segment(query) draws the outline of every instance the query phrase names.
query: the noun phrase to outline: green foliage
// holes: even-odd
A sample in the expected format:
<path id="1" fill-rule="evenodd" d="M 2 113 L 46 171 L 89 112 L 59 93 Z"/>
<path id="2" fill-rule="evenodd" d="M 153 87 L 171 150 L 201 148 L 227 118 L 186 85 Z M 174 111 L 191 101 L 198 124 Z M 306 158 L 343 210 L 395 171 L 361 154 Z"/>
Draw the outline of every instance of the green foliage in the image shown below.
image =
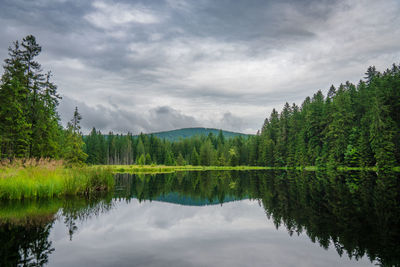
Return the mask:
<path id="1" fill-rule="evenodd" d="M 355 167 L 359 165 L 360 159 L 359 154 L 356 148 L 351 145 L 348 145 L 345 153 L 344 154 L 345 165 L 351 167 Z"/>
<path id="2" fill-rule="evenodd" d="M 167 154 L 165 158 L 165 165 L 170 166 L 175 165 L 175 160 L 174 160 L 172 155 L 171 152 L 167 152 Z"/>
<path id="3" fill-rule="evenodd" d="M 237 148 L 231 148 L 229 151 L 229 165 L 231 166 L 235 166 L 239 165 L 239 160 L 238 153 L 236 149 Z"/>
<path id="4" fill-rule="evenodd" d="M 148 152 L 146 155 L 145 162 L 147 165 L 151 165 L 152 164 L 152 160 L 150 155 Z"/>
<path id="5" fill-rule="evenodd" d="M 192 151 L 191 158 L 190 156 L 190 161 L 191 165 L 196 166 L 200 165 L 200 161 L 199 154 L 197 152 L 195 146 Z"/>
<path id="6" fill-rule="evenodd" d="M 200 150 L 200 165 L 204 166 L 208 166 L 212 165 L 214 153 L 213 152 L 213 148 L 211 143 L 210 140 L 208 140 L 202 144 Z"/>
<path id="7" fill-rule="evenodd" d="M 137 164 L 140 165 L 145 165 L 146 162 L 144 154 L 142 154 L 138 159 Z"/>
<path id="8" fill-rule="evenodd" d="M 185 159 L 183 157 L 181 153 L 179 153 L 179 154 L 176 161 L 177 166 L 182 166 L 186 165 Z"/>

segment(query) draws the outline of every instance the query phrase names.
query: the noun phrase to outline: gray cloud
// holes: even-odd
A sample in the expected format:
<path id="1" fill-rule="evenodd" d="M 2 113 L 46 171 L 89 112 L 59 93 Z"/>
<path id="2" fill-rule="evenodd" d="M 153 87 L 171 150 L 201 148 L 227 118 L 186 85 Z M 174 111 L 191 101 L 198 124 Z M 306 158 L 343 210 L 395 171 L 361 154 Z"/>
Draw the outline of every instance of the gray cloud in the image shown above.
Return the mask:
<path id="1" fill-rule="evenodd" d="M 92 107 L 87 105 L 83 102 L 74 100 L 68 97 L 64 97 L 59 109 L 60 114 L 62 118 L 62 124 L 66 125 L 68 121 L 68 118 L 72 118 L 74 108 L 77 107 L 83 118 L 81 123 L 83 132 L 87 133 L 94 127 L 103 131 L 107 130 L 119 133 L 125 133 L 129 132 L 137 134 L 144 131 L 145 133 L 176 129 L 180 128 L 202 126 L 193 116 L 188 116 L 177 110 L 168 106 L 162 106 L 150 109 L 146 111 L 138 112 L 133 112 L 128 110 L 120 109 L 117 105 L 113 105 L 110 107 L 99 105 Z"/>
<path id="2" fill-rule="evenodd" d="M 400 58 L 400 3 L 395 0 L 380 2 L 369 0 L 361 2 L 347 0 L 335 1 L 295 0 L 275 1 L 235 1 L 231 0 L 215 1 L 208 0 L 194 1 L 179 0 L 151 1 L 122 1 L 100 0 L 88 1 L 66 0 L 49 1 L 0 0 L 0 48 L 0 58 L 7 58 L 7 48 L 11 42 L 33 33 L 44 48 L 39 60 L 45 70 L 51 69 L 61 94 L 65 96 L 59 110 L 63 121 L 68 120 L 68 109 L 78 102 L 84 116 L 85 128 L 95 126 L 104 131 L 150 131 L 176 127 L 200 126 L 221 128 L 226 127 L 239 131 L 255 132 L 273 107 L 281 107 L 284 102 L 299 102 L 319 89 L 326 91 L 332 83 L 337 84 L 348 80 L 357 82 L 369 65 L 375 65 L 380 69 L 389 66 Z"/>

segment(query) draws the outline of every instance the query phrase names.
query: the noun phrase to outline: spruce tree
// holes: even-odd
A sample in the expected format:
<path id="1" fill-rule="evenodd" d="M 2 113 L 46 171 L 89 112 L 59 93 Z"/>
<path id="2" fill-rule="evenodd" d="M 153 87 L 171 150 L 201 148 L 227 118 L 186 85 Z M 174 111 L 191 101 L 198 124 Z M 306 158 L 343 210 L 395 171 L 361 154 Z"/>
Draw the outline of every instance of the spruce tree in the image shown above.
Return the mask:
<path id="1" fill-rule="evenodd" d="M 198 155 L 196 148 L 194 147 L 191 154 L 190 161 L 191 165 L 195 166 L 200 165 L 199 153 Z"/>
<path id="2" fill-rule="evenodd" d="M 181 153 L 179 153 L 179 154 L 176 161 L 177 166 L 182 166 L 186 165 L 185 159 L 183 157 Z"/>
<path id="3" fill-rule="evenodd" d="M 23 57 L 18 40 L 9 48 L 9 58 L 5 59 L 4 72 L 1 79 L 0 94 L 0 131 L 1 141 L 0 146 L 1 156 L 11 159 L 15 157 L 26 157 L 29 152 L 29 143 L 31 130 L 28 118 L 24 107 L 27 101 L 29 93 L 26 88 L 25 83 L 25 71 L 26 67 L 23 63 Z"/>
<path id="4" fill-rule="evenodd" d="M 56 109 L 60 98 L 57 94 L 57 87 L 50 81 L 51 73 L 43 74 L 41 66 L 35 59 L 41 53 L 41 47 L 38 45 L 34 36 L 29 35 L 23 39 L 21 45 L 17 40 L 9 49 L 9 58 L 5 59 L 4 72 L 1 80 L 0 93 L 0 111 L 1 147 L 2 155 L 10 158 L 17 157 L 60 157 L 59 141 L 62 134 Z"/>
<path id="5" fill-rule="evenodd" d="M 69 164 L 82 164 L 85 162 L 88 155 L 83 150 L 85 144 L 82 137 L 82 133 L 80 131 L 80 121 L 82 118 L 79 112 L 77 106 L 74 111 L 73 119 L 68 123 L 66 132 L 67 132 L 66 136 L 67 142 L 67 148 L 66 153 L 64 157 Z"/>

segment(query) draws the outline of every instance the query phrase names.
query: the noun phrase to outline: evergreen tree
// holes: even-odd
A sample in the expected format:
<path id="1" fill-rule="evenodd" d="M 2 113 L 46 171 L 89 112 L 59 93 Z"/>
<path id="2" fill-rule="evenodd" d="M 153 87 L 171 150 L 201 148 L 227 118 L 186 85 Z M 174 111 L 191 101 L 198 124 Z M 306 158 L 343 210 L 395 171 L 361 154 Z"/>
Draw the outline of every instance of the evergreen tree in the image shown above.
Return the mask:
<path id="1" fill-rule="evenodd" d="M 171 152 L 167 152 L 165 160 L 165 165 L 170 166 L 171 166 L 175 165 L 175 161 L 173 157 Z"/>
<path id="2" fill-rule="evenodd" d="M 213 160 L 213 147 L 209 138 L 202 145 L 200 149 L 200 165 L 205 166 L 209 166 L 212 164 Z"/>
<path id="3" fill-rule="evenodd" d="M 145 150 L 144 145 L 142 141 L 142 139 L 140 136 L 139 139 L 136 151 L 137 155 L 137 157 L 140 157 L 141 155 L 145 155 Z"/>
<path id="4" fill-rule="evenodd" d="M 141 154 L 137 161 L 137 164 L 140 165 L 145 165 L 146 164 L 146 160 L 144 154 Z"/>
<path id="5" fill-rule="evenodd" d="M 67 148 L 65 158 L 69 164 L 83 164 L 88 156 L 83 149 L 85 144 L 83 140 L 82 135 L 80 131 L 80 121 L 82 118 L 78 111 L 78 109 L 76 106 L 73 117 L 68 124 L 66 137 L 67 141 Z"/>
<path id="6" fill-rule="evenodd" d="M 152 160 L 150 154 L 148 153 L 146 154 L 145 163 L 147 165 L 151 165 L 152 164 Z"/>
<path id="7" fill-rule="evenodd" d="M 229 165 L 232 166 L 238 166 L 239 164 L 239 156 L 237 151 L 236 148 L 231 148 L 229 151 Z"/>
<path id="8" fill-rule="evenodd" d="M 40 64 L 34 60 L 41 53 L 41 47 L 37 44 L 34 36 L 29 35 L 23 39 L 21 46 L 17 40 L 9 50 L 9 58 L 5 60 L 4 71 L 1 82 L 0 91 L 0 113 L 1 145 L 0 150 L 3 157 L 59 157 L 59 141 L 62 134 L 60 130 L 59 119 L 56 109 L 60 98 L 57 93 L 57 87 L 50 81 L 51 73 L 43 74 Z"/>
<path id="9" fill-rule="evenodd" d="M 200 161 L 199 154 L 197 152 L 195 147 L 194 147 L 191 154 L 190 161 L 191 165 L 195 166 L 200 165 Z"/>
<path id="10" fill-rule="evenodd" d="M 186 165 L 185 159 L 183 157 L 181 153 L 179 153 L 179 154 L 176 161 L 177 166 L 182 166 Z"/>

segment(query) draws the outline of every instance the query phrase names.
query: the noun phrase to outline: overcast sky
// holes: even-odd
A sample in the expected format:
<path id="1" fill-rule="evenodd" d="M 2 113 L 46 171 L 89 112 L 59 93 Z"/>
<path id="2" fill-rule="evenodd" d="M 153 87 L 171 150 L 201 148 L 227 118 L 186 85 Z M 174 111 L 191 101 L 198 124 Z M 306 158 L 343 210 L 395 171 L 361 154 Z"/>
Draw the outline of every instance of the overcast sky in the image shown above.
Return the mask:
<path id="1" fill-rule="evenodd" d="M 12 42 L 32 33 L 42 47 L 42 52 L 38 59 L 45 71 L 50 70 L 54 73 L 53 81 L 57 84 L 63 98 L 59 110 L 63 124 L 72 117 L 74 106 L 78 107 L 83 117 L 82 126 L 86 131 L 94 126 L 105 132 L 150 132 L 197 126 L 212 127 L 254 134 L 274 107 L 280 109 L 285 102 L 300 104 L 306 96 L 311 96 L 320 88 L 325 94 L 331 84 L 337 85 L 346 81 L 356 82 L 363 77 L 368 66 L 375 65 L 380 71 L 395 63 L 400 63 L 400 0 L 325 1 L 299 0 L 285 1 L 225 0 L 101 1 L 61 0 L 0 0 L 0 58 L 7 58 L 7 48 Z"/>

